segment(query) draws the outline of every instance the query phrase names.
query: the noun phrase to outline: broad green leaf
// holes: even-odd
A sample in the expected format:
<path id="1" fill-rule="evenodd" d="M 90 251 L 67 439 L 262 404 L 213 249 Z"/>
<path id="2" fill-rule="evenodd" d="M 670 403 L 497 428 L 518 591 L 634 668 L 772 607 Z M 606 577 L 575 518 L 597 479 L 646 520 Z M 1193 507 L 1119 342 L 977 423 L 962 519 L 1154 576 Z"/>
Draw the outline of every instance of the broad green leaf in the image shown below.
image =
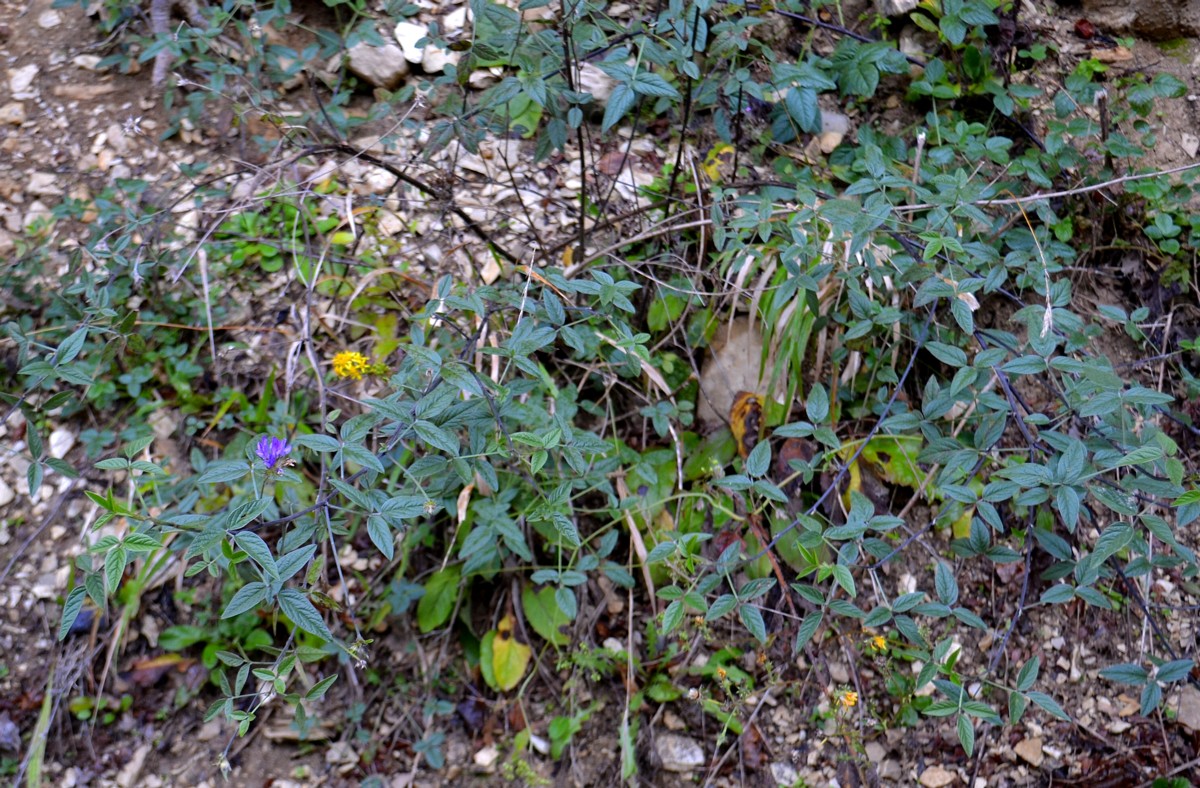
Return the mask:
<path id="1" fill-rule="evenodd" d="M 570 620 L 560 608 L 555 599 L 555 588 L 548 585 L 535 592 L 532 585 L 525 585 L 521 595 L 523 612 L 526 620 L 538 635 L 555 646 L 567 646 L 570 642 L 570 636 L 561 628 L 570 624 Z"/>
<path id="2" fill-rule="evenodd" d="M 442 626 L 450 617 L 458 596 L 458 588 L 461 577 L 461 568 L 457 565 L 451 565 L 433 574 L 425 584 L 425 593 L 418 602 L 417 615 L 419 628 L 422 633 L 427 633 Z"/>

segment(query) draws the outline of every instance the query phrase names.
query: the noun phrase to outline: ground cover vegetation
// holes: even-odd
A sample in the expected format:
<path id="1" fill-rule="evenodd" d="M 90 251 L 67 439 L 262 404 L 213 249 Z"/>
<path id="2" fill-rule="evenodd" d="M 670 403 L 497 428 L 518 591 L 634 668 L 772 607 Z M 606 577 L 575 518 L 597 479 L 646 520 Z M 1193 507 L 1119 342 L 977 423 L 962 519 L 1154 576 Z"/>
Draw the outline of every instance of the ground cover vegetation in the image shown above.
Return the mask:
<path id="1" fill-rule="evenodd" d="M 218 768 L 269 707 L 284 706 L 300 738 L 324 722 L 352 731 L 364 754 L 353 776 L 445 770 L 448 731 L 488 726 L 505 777 L 543 783 L 588 727 L 613 743 L 611 782 L 658 778 L 651 729 L 673 708 L 711 748 L 695 771 L 708 780 L 755 759 L 756 718 L 772 695 L 802 708 L 829 742 L 839 775 L 870 776 L 866 744 L 884 731 L 950 723 L 967 773 L 1002 731 L 1035 714 L 1046 725 L 1073 718 L 1039 653 L 1012 646 L 1030 612 L 1049 607 L 1125 623 L 1132 648 L 1098 667 L 1098 681 L 1127 687 L 1145 718 L 1176 715 L 1168 700 L 1195 683 L 1193 641 L 1158 601 L 1160 579 L 1198 594 L 1191 527 L 1200 515 L 1195 459 L 1196 337 L 1163 330 L 1164 303 L 1196 297 L 1194 170 L 1149 172 L 1156 104 L 1187 89 L 1169 74 L 1128 73 L 1023 36 L 1017 5 L 989 0 L 926 0 L 906 16 L 924 35 L 922 52 L 898 47 L 895 21 L 828 3 L 673 0 L 616 9 L 604 2 L 471 2 L 461 31 L 429 27 L 424 43 L 454 57 L 393 90 L 366 87 L 339 59 L 356 46 L 385 48 L 392 23 L 419 12 L 413 5 L 326 0 L 326 20 L 296 47 L 292 4 L 227 2 L 196 6 L 165 29 L 126 2 L 104 2 L 95 18 L 117 71 L 156 61 L 173 138 L 230 117 L 257 164 L 215 160 L 182 166 L 172 182 L 126 179 L 88 202 L 66 200 L 23 238 L 0 283 L 28 307 L 2 325 L 15 370 L 0 398 L 23 417 L 29 491 L 65 476 L 95 505 L 61 602 L 60 641 L 105 627 L 97 702 L 71 708 L 82 721 L 105 717 L 104 677 L 165 581 L 181 614 L 157 639 L 163 650 L 197 655 L 212 681 L 194 692 L 234 728 Z M 1163 296 L 1156 306 L 1081 292 L 1077 272 L 1131 255 L 1153 267 Z M 370 708 L 323 722 L 321 701 L 349 681 L 376 686 L 405 711 L 388 748 L 371 747 Z M 741 320 L 757 338 L 748 354 L 758 381 L 718 403 L 701 374 Z M 66 420 L 87 425 L 79 463 L 50 456 L 46 434 Z M 472 190 L 509 186 L 510 210 L 476 210 Z M 88 236 L 67 251 L 48 241 L 88 213 Z M 572 202 L 549 193 L 534 173 L 574 180 Z M 407 653 L 421 671 L 393 676 L 388 651 Z M 18 764 L 36 785 L 45 741 Z M 357 191 L 348 172 L 388 183 L 382 194 Z M 489 161 L 494 182 L 482 183 L 459 165 Z M 1166 775 L 1176 763 L 1150 759 L 1142 776 Z M 846 113 L 878 120 L 838 132 Z M 535 698 L 548 715 L 540 728 L 525 709 Z"/>

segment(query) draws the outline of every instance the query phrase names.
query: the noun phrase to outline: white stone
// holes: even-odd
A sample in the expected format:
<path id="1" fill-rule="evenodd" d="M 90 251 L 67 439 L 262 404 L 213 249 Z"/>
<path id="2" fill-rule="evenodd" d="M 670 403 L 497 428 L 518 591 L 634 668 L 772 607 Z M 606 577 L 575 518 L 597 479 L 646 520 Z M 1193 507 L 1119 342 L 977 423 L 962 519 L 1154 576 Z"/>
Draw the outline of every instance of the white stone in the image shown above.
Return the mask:
<path id="1" fill-rule="evenodd" d="M 49 434 L 49 452 L 52 457 L 62 460 L 74 445 L 76 441 L 76 437 L 73 431 L 65 427 L 60 427 Z"/>
<path id="2" fill-rule="evenodd" d="M 704 765 L 705 757 L 703 749 L 699 743 L 688 737 L 677 734 L 666 733 L 656 737 L 654 747 L 664 770 L 679 773 L 688 773 Z"/>
<path id="3" fill-rule="evenodd" d="M 8 70 L 10 91 L 18 98 L 23 98 L 32 85 L 34 79 L 40 70 L 38 65 L 34 64 L 30 64 L 23 67 Z"/>
<path id="4" fill-rule="evenodd" d="M 489 745 L 476 753 L 473 758 L 475 766 L 480 769 L 486 771 L 491 771 L 501 755 L 498 748 L 493 745 Z"/>
<path id="5" fill-rule="evenodd" d="M 403 52 L 405 58 L 409 63 L 416 64 L 422 63 L 424 53 L 417 45 L 420 40 L 428 35 L 427 27 L 410 22 L 400 22 L 395 26 L 394 33 L 396 40 Z"/>
<path id="6" fill-rule="evenodd" d="M 920 784 L 926 788 L 943 788 L 957 782 L 957 775 L 941 766 L 929 766 L 919 777 Z"/>
<path id="7" fill-rule="evenodd" d="M 1195 157 L 1200 148 L 1200 137 L 1190 133 L 1182 133 L 1182 146 L 1186 154 L 1190 157 Z"/>
<path id="8" fill-rule="evenodd" d="M 361 42 L 348 51 L 347 66 L 350 72 L 361 78 L 373 86 L 393 90 L 399 87 L 409 70 L 405 54 L 400 47 L 389 44 L 382 47 L 374 47 Z"/>
<path id="9" fill-rule="evenodd" d="M 14 101 L 6 104 L 0 107 L 0 125 L 20 125 L 24 123 L 27 117 L 25 108 L 23 103 Z"/>
<path id="10" fill-rule="evenodd" d="M 29 177 L 26 189 L 29 194 L 40 196 L 59 196 L 63 194 L 63 189 L 58 183 L 57 177 L 54 173 L 38 172 L 34 172 Z"/>
<path id="11" fill-rule="evenodd" d="M 422 50 L 423 56 L 421 61 L 422 67 L 427 74 L 440 74 L 445 68 L 447 64 L 457 64 L 460 56 L 459 53 L 447 51 L 438 47 L 428 46 Z"/>
<path id="12" fill-rule="evenodd" d="M 0 507 L 6 506 L 15 499 L 15 491 L 6 483 L 0 478 Z"/>
<path id="13" fill-rule="evenodd" d="M 449 35 L 460 32 L 465 28 L 467 22 L 471 20 L 471 15 L 467 6 L 462 6 L 447 14 L 442 21 L 442 27 L 446 34 Z"/>
<path id="14" fill-rule="evenodd" d="M 95 55 L 80 55 L 73 58 L 72 63 L 79 68 L 93 72 L 100 71 L 99 66 L 102 58 Z"/>
<path id="15" fill-rule="evenodd" d="M 37 22 L 39 26 L 44 29 L 50 29 L 56 27 L 62 23 L 62 17 L 57 10 L 50 9 L 39 15 Z"/>

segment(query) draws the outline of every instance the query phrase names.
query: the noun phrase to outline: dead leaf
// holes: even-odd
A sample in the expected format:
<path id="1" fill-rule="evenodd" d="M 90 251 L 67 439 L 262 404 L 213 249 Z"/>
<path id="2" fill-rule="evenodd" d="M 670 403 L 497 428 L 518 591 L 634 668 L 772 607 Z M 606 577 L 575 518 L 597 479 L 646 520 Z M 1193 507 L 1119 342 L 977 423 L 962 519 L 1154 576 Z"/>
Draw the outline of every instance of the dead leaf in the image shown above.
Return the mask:
<path id="1" fill-rule="evenodd" d="M 762 399 L 752 392 L 740 391 L 736 395 L 730 413 L 731 429 L 739 455 L 745 459 L 761 439 L 764 426 Z"/>

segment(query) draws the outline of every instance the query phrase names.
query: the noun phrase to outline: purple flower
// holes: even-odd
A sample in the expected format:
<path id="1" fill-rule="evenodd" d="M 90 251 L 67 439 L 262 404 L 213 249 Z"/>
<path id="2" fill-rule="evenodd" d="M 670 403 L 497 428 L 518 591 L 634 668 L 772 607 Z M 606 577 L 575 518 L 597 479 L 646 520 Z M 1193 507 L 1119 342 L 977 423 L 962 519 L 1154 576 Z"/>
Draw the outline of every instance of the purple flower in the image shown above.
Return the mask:
<path id="1" fill-rule="evenodd" d="M 285 439 L 263 436 L 257 444 L 255 450 L 257 455 L 263 462 L 268 470 L 275 470 L 278 463 L 285 458 L 292 449 Z"/>

